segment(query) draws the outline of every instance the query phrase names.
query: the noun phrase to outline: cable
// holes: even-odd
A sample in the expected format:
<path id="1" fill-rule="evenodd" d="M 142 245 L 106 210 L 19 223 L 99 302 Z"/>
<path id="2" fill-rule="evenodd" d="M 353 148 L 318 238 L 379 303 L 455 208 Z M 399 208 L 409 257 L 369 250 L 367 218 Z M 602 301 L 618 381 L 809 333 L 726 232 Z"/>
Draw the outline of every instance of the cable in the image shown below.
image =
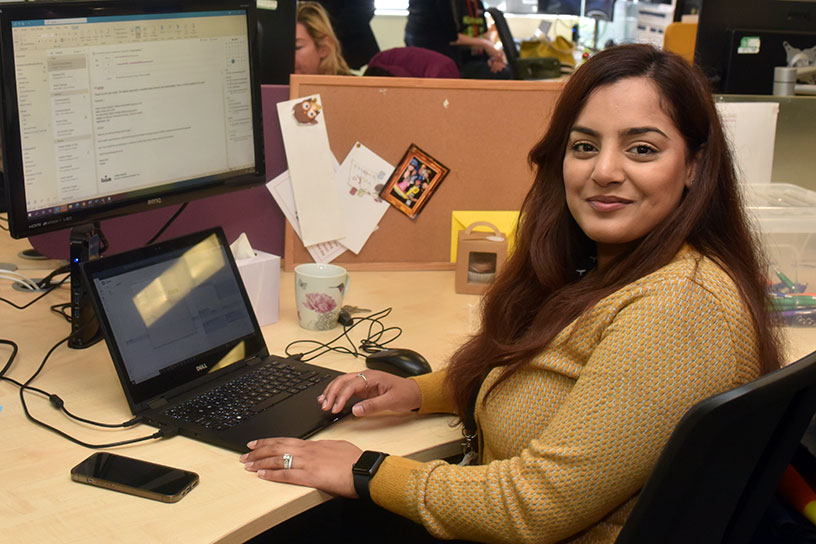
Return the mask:
<path id="1" fill-rule="evenodd" d="M 55 285 L 52 281 L 54 277 L 58 275 L 63 273 L 68 274 L 70 271 L 70 265 L 67 264 L 59 267 L 50 273 L 44 278 L 37 282 L 39 289 L 45 289 L 51 287 Z M 63 282 L 59 282 L 60 284 Z"/>
<path id="2" fill-rule="evenodd" d="M 68 411 L 64 406 L 64 402 L 58 395 L 49 393 L 41 389 L 29 385 L 24 387 L 41 395 L 49 400 L 55 408 L 62 410 L 65 414 L 74 419 L 88 424 L 108 428 L 129 427 L 142 421 L 142 417 L 136 417 L 126 422 L 117 424 L 100 423 L 77 416 Z M 5 376 L 17 355 L 18 347 L 16 343 L 10 340 L 0 339 L 0 344 L 8 345 L 12 347 L 12 351 L 4 367 L 0 371 L 0 379 L 10 382 L 18 387 L 23 388 L 24 385 L 13 379 Z"/>
<path id="3" fill-rule="evenodd" d="M 69 302 L 51 305 L 50 310 L 55 313 L 61 316 L 70 324 L 72 320 L 72 316 L 70 313 L 71 303 Z"/>
<path id="4" fill-rule="evenodd" d="M 0 339 L 0 344 L 8 345 L 12 347 L 12 352 L 9 357 L 5 365 L 0 371 L 0 379 L 3 379 L 6 372 L 7 372 L 14 360 L 18 351 L 18 347 L 16 343 L 10 340 Z"/>
<path id="5" fill-rule="evenodd" d="M 22 274 L 6 269 L 0 269 L 0 279 L 6 279 L 11 281 L 16 284 L 22 285 L 26 289 L 32 291 L 38 291 L 39 287 L 35 281 Z"/>
<path id="6" fill-rule="evenodd" d="M 145 245 L 149 245 L 156 241 L 164 232 L 175 220 L 187 206 L 189 202 L 184 202 L 177 210 L 160 229 Z"/>
<path id="7" fill-rule="evenodd" d="M 48 277 L 49 281 L 49 285 L 45 291 L 38 296 L 27 303 L 21 306 L 0 296 L 0 302 L 4 302 L 19 310 L 25 309 L 41 299 L 45 296 L 64 283 L 70 276 L 67 275 L 56 283 L 51 283 L 50 278 L 57 274 L 53 273 Z M 42 284 L 43 279 L 40 283 L 41 286 Z"/>
<path id="8" fill-rule="evenodd" d="M 362 355 L 348 333 L 363 322 L 369 322 L 368 335 L 359 343 L 359 349 L 365 353 L 373 353 L 385 349 L 386 345 L 397 339 L 402 333 L 402 329 L 398 327 L 386 327 L 380 322 L 392 312 L 390 307 L 363 317 L 345 319 L 343 326 L 343 332 L 327 343 L 309 339 L 293 341 L 285 347 L 286 356 L 295 357 L 304 362 L 312 360 L 330 351 L 351 355 L 356 358 Z M 299 353 L 290 353 L 290 348 L 299 344 L 316 344 L 316 347 L 308 351 Z M 331 346 L 342 338 L 346 339 L 351 347 L 339 346 Z M 383 340 L 384 335 L 394 332 L 392 337 Z"/>
<path id="9" fill-rule="evenodd" d="M 84 423 L 107 428 L 129 427 L 142 422 L 142 417 L 137 417 L 120 424 L 110 424 L 97 422 L 74 415 L 65 408 L 64 402 L 58 395 L 52 394 L 30 385 L 41 372 L 52 353 L 62 344 L 67 342 L 70 338 L 70 335 L 59 341 L 49 349 L 36 371 L 22 384 L 4 375 L 11 365 L 18 351 L 17 345 L 12 341 L 0 339 L 0 343 L 12 346 L 12 353 L 4 367 L 0 372 L 0 379 L 8 381 L 18 386 L 22 408 L 27 418 L 35 424 L 44 428 L 74 443 L 90 449 L 105 449 L 154 439 L 171 437 L 178 433 L 178 429 L 174 427 L 163 427 L 151 435 L 127 440 L 103 444 L 91 444 L 80 440 L 50 425 L 35 418 L 29 411 L 25 398 L 25 391 L 29 390 L 47 397 L 54 407 L 64 412 L 67 416 Z"/>

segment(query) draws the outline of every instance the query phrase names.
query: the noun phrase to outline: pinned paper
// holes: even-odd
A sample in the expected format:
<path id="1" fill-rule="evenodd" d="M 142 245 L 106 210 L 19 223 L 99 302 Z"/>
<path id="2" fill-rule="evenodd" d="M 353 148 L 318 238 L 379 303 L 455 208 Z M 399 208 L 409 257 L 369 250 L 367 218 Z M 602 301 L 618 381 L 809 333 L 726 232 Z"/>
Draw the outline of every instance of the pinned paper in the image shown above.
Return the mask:
<path id="1" fill-rule="evenodd" d="M 512 253 L 514 238 L 519 216 L 519 211 L 498 211 L 494 210 L 476 211 L 452 211 L 451 232 L 451 247 L 450 262 L 457 262 L 459 232 L 464 230 L 470 225 L 477 222 L 488 222 L 495 226 L 499 231 L 506 234 L 508 239 L 508 254 Z M 476 227 L 476 231 L 489 231 L 490 229 L 480 227 Z"/>
<path id="2" fill-rule="evenodd" d="M 331 153 L 326 128 L 325 114 L 319 94 L 277 103 L 278 112 L 297 214 L 300 226 L 301 238 L 305 247 L 342 238 L 347 235 L 334 178 Z"/>
<path id="3" fill-rule="evenodd" d="M 335 179 L 338 190 L 342 195 L 341 200 L 348 234 L 338 241 L 357 255 L 376 227 L 390 205 L 380 198 L 379 194 L 394 169 L 392 165 L 357 141 L 341 165 Z"/>
<path id="4" fill-rule="evenodd" d="M 294 202 L 292 187 L 288 171 L 285 171 L 275 178 L 269 181 L 266 185 L 268 189 L 298 237 L 302 240 L 299 221 Z M 328 263 L 346 251 L 345 247 L 335 241 L 330 241 L 305 247 L 315 262 L 322 263 Z"/>

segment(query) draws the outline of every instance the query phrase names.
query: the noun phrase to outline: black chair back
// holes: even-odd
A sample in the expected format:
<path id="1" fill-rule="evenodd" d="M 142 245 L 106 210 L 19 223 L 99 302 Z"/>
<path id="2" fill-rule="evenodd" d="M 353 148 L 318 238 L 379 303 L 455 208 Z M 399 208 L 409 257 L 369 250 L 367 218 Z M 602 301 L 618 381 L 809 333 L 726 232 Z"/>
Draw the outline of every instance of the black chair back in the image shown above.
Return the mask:
<path id="1" fill-rule="evenodd" d="M 493 20 L 501 42 L 503 50 L 508 62 L 508 66 L 511 72 L 513 79 L 520 79 L 518 71 L 517 62 L 519 54 L 515 41 L 502 11 L 496 8 L 489 8 L 485 11 L 490 14 Z"/>
<path id="2" fill-rule="evenodd" d="M 669 543 L 686 544 L 739 544 L 749 542 L 773 495 L 784 469 L 788 465 L 816 410 L 816 351 L 794 363 L 733 390 L 713 396 L 694 405 L 676 426 L 615 544 Z"/>

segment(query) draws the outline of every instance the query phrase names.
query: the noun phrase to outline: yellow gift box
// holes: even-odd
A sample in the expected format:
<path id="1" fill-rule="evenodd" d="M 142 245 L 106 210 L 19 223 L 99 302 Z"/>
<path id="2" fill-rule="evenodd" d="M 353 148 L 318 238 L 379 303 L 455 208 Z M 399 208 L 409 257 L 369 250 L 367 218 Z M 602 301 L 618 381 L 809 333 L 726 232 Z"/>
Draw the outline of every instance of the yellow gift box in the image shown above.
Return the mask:
<path id="1" fill-rule="evenodd" d="M 518 221 L 519 211 L 502 211 L 490 210 L 484 211 L 458 210 L 452 211 L 451 234 L 451 243 L 450 262 L 457 262 L 458 242 L 459 232 L 464 230 L 473 223 L 481 221 L 488 222 L 496 226 L 500 232 L 505 233 L 508 239 L 508 255 L 512 252 L 515 235 L 515 231 Z M 490 231 L 490 228 L 477 227 L 476 230 L 481 231 Z"/>

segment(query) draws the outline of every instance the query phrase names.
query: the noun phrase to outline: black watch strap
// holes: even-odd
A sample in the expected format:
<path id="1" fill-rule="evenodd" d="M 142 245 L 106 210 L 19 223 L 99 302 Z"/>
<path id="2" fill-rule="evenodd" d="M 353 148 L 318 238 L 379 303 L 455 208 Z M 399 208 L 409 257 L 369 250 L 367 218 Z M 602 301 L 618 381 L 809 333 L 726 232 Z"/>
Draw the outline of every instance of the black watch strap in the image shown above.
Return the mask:
<path id="1" fill-rule="evenodd" d="M 375 475 L 383 461 L 389 454 L 369 450 L 364 452 L 353 466 L 352 470 L 353 476 L 353 482 L 356 493 L 362 499 L 370 500 L 370 493 L 369 488 L 371 478 Z"/>

